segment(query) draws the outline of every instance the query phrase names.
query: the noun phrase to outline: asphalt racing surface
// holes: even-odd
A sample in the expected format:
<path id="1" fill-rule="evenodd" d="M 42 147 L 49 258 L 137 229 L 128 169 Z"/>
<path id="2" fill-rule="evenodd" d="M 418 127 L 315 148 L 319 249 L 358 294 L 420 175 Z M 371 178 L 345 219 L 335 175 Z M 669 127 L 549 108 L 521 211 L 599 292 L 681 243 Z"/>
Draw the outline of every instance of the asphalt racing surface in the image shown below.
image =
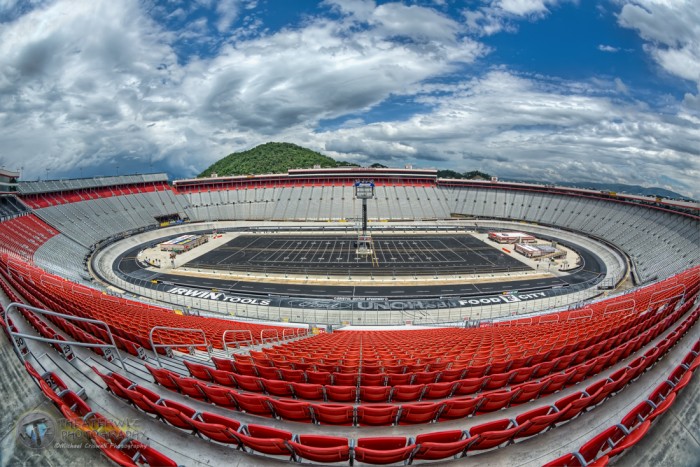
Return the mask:
<path id="1" fill-rule="evenodd" d="M 317 284 L 310 285 L 294 284 L 281 284 L 196 277 L 173 274 L 164 274 L 147 270 L 138 263 L 135 256 L 145 245 L 135 247 L 120 255 L 114 263 L 114 271 L 124 279 L 134 284 L 181 295 L 197 296 L 198 291 L 210 291 L 215 290 L 224 296 L 224 300 L 233 301 L 232 296 L 264 298 L 266 303 L 275 306 L 293 306 L 296 299 L 313 300 L 359 301 L 421 299 L 436 299 L 482 297 L 495 296 L 510 292 L 522 294 L 536 292 L 542 297 L 558 295 L 572 289 L 575 285 L 586 283 L 589 288 L 605 276 L 605 265 L 598 257 L 586 249 L 563 241 L 558 241 L 563 245 L 576 250 L 582 260 L 579 268 L 562 277 L 538 278 L 527 278 L 504 282 L 482 282 L 478 283 L 422 285 L 412 286 L 400 285 L 376 286 L 370 285 L 340 286 Z"/>
<path id="2" fill-rule="evenodd" d="M 370 255 L 356 255 L 357 236 L 323 235 L 279 235 L 273 236 L 241 235 L 185 264 L 186 268 L 269 273 L 349 275 L 354 274 L 371 275 L 411 274 L 482 274 L 533 270 L 518 260 L 470 235 L 444 235 L 377 235 L 373 236 L 374 264 Z"/>

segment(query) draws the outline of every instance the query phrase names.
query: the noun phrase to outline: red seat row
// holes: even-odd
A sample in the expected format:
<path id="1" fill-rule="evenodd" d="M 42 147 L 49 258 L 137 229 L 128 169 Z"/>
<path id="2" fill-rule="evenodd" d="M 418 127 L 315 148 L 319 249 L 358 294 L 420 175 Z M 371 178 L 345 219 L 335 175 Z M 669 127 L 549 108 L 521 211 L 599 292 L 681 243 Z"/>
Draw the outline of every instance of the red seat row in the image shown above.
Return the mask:
<path id="1" fill-rule="evenodd" d="M 79 393 L 70 390 L 55 372 L 50 372 L 40 375 L 30 363 L 25 362 L 25 368 L 39 386 L 41 390 L 56 406 L 73 426 L 86 434 L 105 456 L 118 465 L 131 467 L 142 466 L 150 466 L 177 467 L 178 464 L 152 447 L 144 444 L 137 440 L 128 437 L 126 433 L 109 419 L 101 414 L 93 411 L 90 406 L 81 398 L 82 389 Z"/>
<path id="2" fill-rule="evenodd" d="M 165 182 L 155 182 L 148 184 L 120 185 L 116 185 L 109 187 L 95 187 L 84 189 L 47 193 L 22 195 L 22 201 L 33 209 L 39 209 L 47 207 L 84 201 L 101 198 L 168 190 L 172 188 Z"/>
<path id="3" fill-rule="evenodd" d="M 158 417 L 170 425 L 186 431 L 199 434 L 218 442 L 236 445 L 241 449 L 272 455 L 287 456 L 297 460 L 304 459 L 316 462 L 340 462 L 352 459 L 365 463 L 380 464 L 417 460 L 437 460 L 495 448 L 509 443 L 525 430 L 529 430 L 534 422 L 526 419 L 521 425 L 516 420 L 503 419 L 480 424 L 466 431 L 454 430 L 421 434 L 414 440 L 404 437 L 384 437 L 360 438 L 354 441 L 343 437 L 306 434 L 294 435 L 288 431 L 255 424 L 243 425 L 234 419 L 204 412 L 198 412 L 184 404 L 161 398 L 158 394 L 131 382 L 116 373 L 104 374 L 92 368 L 105 382 L 110 391 L 142 410 Z"/>
<path id="4" fill-rule="evenodd" d="M 51 238 L 59 234 L 59 232 L 32 214 L 18 217 L 0 223 L 0 252 L 12 253 L 20 256 L 26 260 L 31 261 L 36 250 L 47 241 Z"/>
<path id="5" fill-rule="evenodd" d="M 4 271 L 10 270 L 9 278 L 14 281 L 13 285 L 22 283 L 28 294 L 22 294 L 29 302 L 43 308 L 49 308 L 62 313 L 105 321 L 112 329 L 113 333 L 150 350 L 149 333 L 154 326 L 162 326 L 203 330 L 206 336 L 206 345 L 200 334 L 182 331 L 159 331 L 154 334 L 154 340 L 158 343 L 187 346 L 193 345 L 204 351 L 209 343 L 218 349 L 223 347 L 222 337 L 224 332 L 232 330 L 245 330 L 246 334 L 253 336 L 253 343 L 261 343 L 260 333 L 265 330 L 276 330 L 281 337 L 287 328 L 282 326 L 266 325 L 217 318 L 180 315 L 171 310 L 105 294 L 91 288 L 69 282 L 60 277 L 48 274 L 33 265 L 6 254 L 1 254 L 0 261 Z M 236 336 L 229 335 L 227 341 L 237 337 L 242 341 L 249 338 L 240 335 Z M 297 328 L 305 332 L 306 328 Z"/>
<path id="6" fill-rule="evenodd" d="M 620 454 L 637 444 L 645 435 L 655 420 L 669 409 L 674 402 L 678 393 L 687 385 L 693 375 L 693 370 L 700 366 L 700 356 L 697 351 L 700 347 L 700 341 L 696 341 L 690 352 L 686 355 L 681 364 L 672 371 L 667 380 L 660 383 L 650 394 L 647 400 L 641 402 L 623 417 L 620 423 L 608 428 L 581 446 L 578 451 L 566 454 L 548 463 L 545 467 L 564 466 L 598 466 L 607 465 L 610 459 Z"/>

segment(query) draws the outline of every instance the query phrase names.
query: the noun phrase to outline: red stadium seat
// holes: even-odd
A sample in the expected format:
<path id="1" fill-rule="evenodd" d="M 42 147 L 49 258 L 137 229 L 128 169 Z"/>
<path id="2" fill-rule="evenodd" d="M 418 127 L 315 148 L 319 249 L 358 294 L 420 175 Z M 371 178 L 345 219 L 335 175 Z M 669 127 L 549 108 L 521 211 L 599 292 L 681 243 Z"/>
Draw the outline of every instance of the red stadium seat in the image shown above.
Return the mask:
<path id="1" fill-rule="evenodd" d="M 149 399 L 145 399 L 146 403 L 151 405 L 152 410 L 154 411 L 159 418 L 176 427 L 181 429 L 194 431 L 193 425 L 191 423 L 191 418 L 195 415 L 196 411 L 192 408 L 183 404 L 178 403 L 174 401 L 162 399 L 157 403 L 152 403 Z"/>
<path id="2" fill-rule="evenodd" d="M 375 438 L 359 438 L 354 449 L 355 460 L 361 462 L 372 464 L 387 464 L 405 461 L 410 457 L 416 446 L 404 437 L 377 437 Z"/>
<path id="3" fill-rule="evenodd" d="M 238 436 L 242 444 L 248 449 L 270 455 L 284 455 L 291 456 L 292 453 L 288 445 L 292 438 L 292 433 L 287 431 L 260 425 L 250 424 L 242 427 L 239 431 Z"/>
<path id="4" fill-rule="evenodd" d="M 119 448 L 124 453 L 133 461 L 135 459 L 138 464 L 136 465 L 160 466 L 165 467 L 177 467 L 178 464 L 152 447 L 144 444 L 134 439 L 129 439 L 129 441 Z"/>
<path id="5" fill-rule="evenodd" d="M 326 396 L 329 401 L 340 402 L 355 402 L 357 398 L 357 387 L 353 386 L 326 386 L 325 388 Z"/>
<path id="6" fill-rule="evenodd" d="M 295 395 L 298 399 L 311 400 L 324 400 L 324 386 L 317 384 L 312 384 L 291 382 L 290 384 Z"/>
<path id="7" fill-rule="evenodd" d="M 360 400 L 364 402 L 388 402 L 391 394 L 392 388 L 388 386 L 360 386 L 360 390 L 359 395 Z"/>
<path id="8" fill-rule="evenodd" d="M 155 393 L 139 386 L 137 386 L 132 389 L 125 388 L 124 390 L 130 402 L 135 406 L 145 412 L 153 414 L 159 413 L 152 407 L 162 398 Z"/>
<path id="9" fill-rule="evenodd" d="M 365 372 L 359 374 L 359 384 L 362 386 L 384 386 L 386 382 L 386 374 L 382 373 L 363 373 Z"/>
<path id="10" fill-rule="evenodd" d="M 351 374 L 341 373 L 333 373 L 333 385 L 338 386 L 355 386 L 358 384 L 358 380 L 359 376 L 355 373 Z"/>
<path id="11" fill-rule="evenodd" d="M 471 444 L 477 437 L 464 437 L 464 432 L 460 430 L 445 431 L 421 434 L 416 437 L 415 443 L 417 447 L 411 459 L 426 460 L 439 460 L 454 456 L 457 457 L 462 456 L 469 444 Z"/>
<path id="12" fill-rule="evenodd" d="M 355 416 L 355 411 L 354 406 L 337 404 L 315 404 L 313 408 L 315 417 L 320 424 L 349 426 L 354 424 Z"/>
<path id="13" fill-rule="evenodd" d="M 512 404 L 520 404 L 525 403 L 537 398 L 541 392 L 545 389 L 550 382 L 549 380 L 545 378 L 539 382 L 526 383 L 516 386 L 511 387 L 511 391 L 518 391 L 517 395 L 512 399 Z"/>
<path id="14" fill-rule="evenodd" d="M 269 399 L 274 412 L 280 419 L 312 423 L 313 419 L 311 413 L 311 406 L 308 402 L 288 399 Z"/>
<path id="15" fill-rule="evenodd" d="M 390 386 L 409 385 L 413 377 L 413 374 L 387 374 L 387 385 Z"/>
<path id="16" fill-rule="evenodd" d="M 560 412 L 553 406 L 543 406 L 520 414 L 516 417 L 515 421 L 522 429 L 514 435 L 515 439 L 529 437 L 552 428 L 556 422 L 560 419 L 564 412 Z"/>
<path id="17" fill-rule="evenodd" d="M 349 460 L 350 456 L 350 449 L 347 438 L 321 435 L 299 435 L 296 439 L 288 442 L 288 444 L 291 448 L 295 457 L 309 460 L 313 462 L 331 463 L 332 462 L 345 462 Z"/>
<path id="18" fill-rule="evenodd" d="M 174 374 L 168 370 L 155 368 L 147 364 L 145 364 L 146 369 L 150 372 L 154 379 L 156 383 L 170 389 L 178 391 L 178 387 L 173 378 Z"/>
<path id="19" fill-rule="evenodd" d="M 226 371 L 230 371 L 230 372 L 234 371 L 233 360 L 226 358 L 215 357 L 211 357 L 212 362 L 215 364 L 216 369 Z"/>
<path id="20" fill-rule="evenodd" d="M 237 434 L 237 430 L 241 427 L 238 421 L 219 415 L 206 412 L 200 412 L 188 421 L 197 431 L 201 435 L 203 435 L 215 441 L 223 443 L 240 445 L 240 439 Z"/>
<path id="21" fill-rule="evenodd" d="M 514 391 L 498 391 L 482 394 L 482 402 L 478 408 L 478 412 L 488 412 L 500 410 L 508 407 L 512 399 L 518 395 L 519 389 Z"/>
<path id="22" fill-rule="evenodd" d="M 269 417 L 273 416 L 269 398 L 265 396 L 256 394 L 245 394 L 232 391 L 231 394 L 240 410 L 249 413 L 262 416 Z"/>
<path id="23" fill-rule="evenodd" d="M 421 397 L 423 399 L 441 399 L 446 398 L 451 396 L 452 392 L 458 383 L 450 382 L 442 382 L 438 383 L 431 383 L 426 385 L 425 390 Z"/>
<path id="24" fill-rule="evenodd" d="M 212 369 L 208 371 L 212 378 L 213 382 L 217 383 L 217 384 L 229 387 L 237 387 L 235 379 L 233 378 L 234 372 L 223 370 Z"/>
<path id="25" fill-rule="evenodd" d="M 279 369 L 272 367 L 268 367 L 264 366 L 256 365 L 256 372 L 261 379 L 265 379 L 271 381 L 277 381 L 282 379 Z"/>
<path id="26" fill-rule="evenodd" d="M 405 424 L 428 423 L 436 419 L 438 412 L 444 404 L 440 402 L 437 403 L 431 402 L 418 402 L 420 403 L 402 404 L 399 419 L 399 424 Z"/>
<path id="27" fill-rule="evenodd" d="M 381 425 L 388 426 L 393 425 L 396 421 L 397 415 L 399 411 L 399 406 L 393 405 L 371 404 L 373 405 L 359 405 L 356 410 L 357 416 L 357 423 L 362 426 L 365 425 Z"/>
<path id="28" fill-rule="evenodd" d="M 515 425 L 510 419 L 503 419 L 481 424 L 469 429 L 468 434 L 471 436 L 476 436 L 476 440 L 467 447 L 467 452 L 490 449 L 497 447 L 512 440 L 523 427 Z"/>
<path id="29" fill-rule="evenodd" d="M 323 371 L 314 371 L 308 370 L 310 371 L 306 371 L 306 381 L 311 384 L 331 385 L 332 381 L 332 377 L 331 373 Z"/>
<path id="30" fill-rule="evenodd" d="M 190 362 L 186 360 L 183 360 L 184 365 L 186 366 L 191 376 L 195 378 L 199 379 L 203 381 L 213 381 L 212 377 L 209 371 L 212 368 L 205 365 Z"/>
<path id="31" fill-rule="evenodd" d="M 209 402 L 222 407 L 235 408 L 236 404 L 232 394 L 232 390 L 228 388 L 217 386 L 209 386 L 204 385 L 200 386 Z"/>
<path id="32" fill-rule="evenodd" d="M 279 370 L 283 380 L 290 382 L 299 382 L 303 383 L 306 382 L 305 373 L 304 371 L 295 369 L 280 368 Z"/>
<path id="33" fill-rule="evenodd" d="M 239 374 L 232 374 L 232 377 L 236 384 L 238 388 L 246 391 L 255 392 L 261 393 L 263 390 L 262 386 L 260 382 L 260 378 L 256 376 L 245 375 Z"/>
<path id="34" fill-rule="evenodd" d="M 483 397 L 478 397 L 474 398 L 470 397 L 460 397 L 446 400 L 444 406 L 439 414 L 439 420 L 456 419 L 465 418 L 475 413 L 483 401 Z"/>
<path id="35" fill-rule="evenodd" d="M 172 379 L 177 386 L 178 391 L 184 395 L 195 399 L 202 400 L 206 399 L 205 393 L 201 387 L 205 384 L 196 379 L 184 377 L 177 377 Z"/>
<path id="36" fill-rule="evenodd" d="M 490 376 L 482 376 L 482 377 L 462 379 L 457 381 L 457 385 L 454 390 L 454 395 L 471 395 L 476 393 L 480 391 L 486 383 L 490 380 Z"/>
<path id="37" fill-rule="evenodd" d="M 396 401 L 403 402 L 408 401 L 410 402 L 419 400 L 424 390 L 425 385 L 398 385 L 393 388 L 391 399 L 392 397 L 392 401 Z"/>
<path id="38" fill-rule="evenodd" d="M 271 380 L 261 379 L 260 381 L 262 385 L 265 392 L 270 395 L 281 397 L 293 397 L 293 391 L 291 385 L 287 381 Z"/>

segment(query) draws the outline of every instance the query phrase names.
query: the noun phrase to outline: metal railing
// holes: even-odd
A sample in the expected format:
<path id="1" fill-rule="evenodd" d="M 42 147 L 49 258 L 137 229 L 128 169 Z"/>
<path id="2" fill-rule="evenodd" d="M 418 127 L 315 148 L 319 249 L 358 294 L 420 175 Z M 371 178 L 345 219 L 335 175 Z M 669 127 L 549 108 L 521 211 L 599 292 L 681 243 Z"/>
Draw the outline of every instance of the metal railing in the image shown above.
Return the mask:
<path id="1" fill-rule="evenodd" d="M 631 298 L 620 302 L 607 304 L 604 310 L 603 314 L 605 315 L 613 313 L 623 312 L 625 311 L 629 312 L 633 312 L 636 308 L 636 300 Z M 631 303 L 631 306 L 625 306 L 630 303 Z"/>
<path id="2" fill-rule="evenodd" d="M 211 357 L 212 350 L 211 345 L 207 339 L 205 332 L 201 329 L 183 328 L 163 326 L 154 326 L 149 332 L 149 342 L 153 350 L 158 365 L 162 368 L 162 366 L 157 349 L 161 348 L 170 349 L 180 347 L 188 347 L 190 354 L 195 355 L 195 347 L 204 346 L 207 350 L 208 356 Z M 178 343 L 164 344 L 155 344 L 153 338 L 154 331 L 181 331 L 194 333 L 203 335 L 203 342 L 201 343 L 192 342 L 192 341 Z"/>
<path id="3" fill-rule="evenodd" d="M 251 346 L 254 342 L 251 330 L 225 330 L 222 336 L 223 347 L 226 355 L 230 358 L 230 354 L 228 344 L 232 343 L 236 345 L 236 349 L 240 347 L 240 343 L 249 343 Z M 227 341 L 226 338 L 227 334 L 231 334 L 229 333 L 236 335 L 241 333 L 249 336 L 249 339 L 245 340 L 241 340 Z"/>
<path id="4" fill-rule="evenodd" d="M 109 325 L 103 321 L 59 313 L 15 302 L 11 302 L 6 309 L 6 328 L 8 335 L 13 336 L 11 340 L 15 351 L 24 364 L 24 354 L 19 348 L 25 345 L 22 339 L 27 339 L 62 346 L 70 346 L 105 349 L 111 351 L 113 348 L 122 368 L 126 373 L 130 373 L 115 342 Z M 111 343 L 107 344 L 86 343 L 77 341 L 47 338 L 24 333 L 17 331 L 13 331 L 10 324 L 10 315 L 14 312 L 20 315 L 20 309 L 26 310 L 33 313 L 38 314 L 58 317 L 70 321 L 76 321 L 89 323 L 104 327 Z M 103 351 L 105 359 L 109 353 Z"/>
<path id="5" fill-rule="evenodd" d="M 658 291 L 653 293 L 650 299 L 649 303 L 649 307 L 647 311 L 653 309 L 655 305 L 663 303 L 668 303 L 677 298 L 681 299 L 685 298 L 687 290 L 685 284 L 677 284 L 672 286 L 667 289 Z M 655 301 L 655 297 L 658 295 L 666 294 L 677 288 L 682 288 L 682 293 L 677 294 L 669 297 L 661 298 Z"/>
<path id="6" fill-rule="evenodd" d="M 260 339 L 262 343 L 276 341 L 274 340 L 279 341 L 279 334 L 277 330 L 278 329 L 262 329 L 260 332 Z M 274 332 L 275 336 L 273 337 L 265 337 L 265 332 L 270 333 Z"/>

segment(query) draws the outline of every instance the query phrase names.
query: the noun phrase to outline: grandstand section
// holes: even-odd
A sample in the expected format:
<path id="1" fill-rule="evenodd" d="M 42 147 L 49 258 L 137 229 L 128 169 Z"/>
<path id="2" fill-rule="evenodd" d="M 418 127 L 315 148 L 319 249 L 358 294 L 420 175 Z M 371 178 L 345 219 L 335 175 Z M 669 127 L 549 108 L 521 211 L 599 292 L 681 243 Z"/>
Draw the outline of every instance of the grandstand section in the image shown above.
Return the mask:
<path id="1" fill-rule="evenodd" d="M 337 168 L 289 171 L 285 174 L 173 181 L 162 174 L 18 183 L 18 192 L 0 196 L 0 275 L 2 390 L 11 396 L 4 399 L 2 453 L 13 464 L 33 462 L 135 465 L 313 464 L 364 465 L 426 464 L 453 460 L 460 465 L 632 465 L 662 458 L 661 465 L 694 465 L 700 455 L 697 437 L 700 352 L 700 219 L 697 205 L 591 191 L 527 184 L 438 179 L 435 170 Z M 38 409 L 59 428 L 57 434 L 71 433 L 78 447 L 72 452 L 49 440 L 42 450 L 27 447 L 22 413 Z M 362 204 L 352 196 L 354 181 L 373 179 L 376 197 L 367 200 L 373 259 L 354 256 Z M 488 241 L 489 232 L 521 232 L 539 245 L 556 245 L 565 257 L 528 257 L 514 251 L 517 246 Z M 191 235 L 210 234 L 209 241 L 165 261 L 142 261 L 166 241 Z"/>

